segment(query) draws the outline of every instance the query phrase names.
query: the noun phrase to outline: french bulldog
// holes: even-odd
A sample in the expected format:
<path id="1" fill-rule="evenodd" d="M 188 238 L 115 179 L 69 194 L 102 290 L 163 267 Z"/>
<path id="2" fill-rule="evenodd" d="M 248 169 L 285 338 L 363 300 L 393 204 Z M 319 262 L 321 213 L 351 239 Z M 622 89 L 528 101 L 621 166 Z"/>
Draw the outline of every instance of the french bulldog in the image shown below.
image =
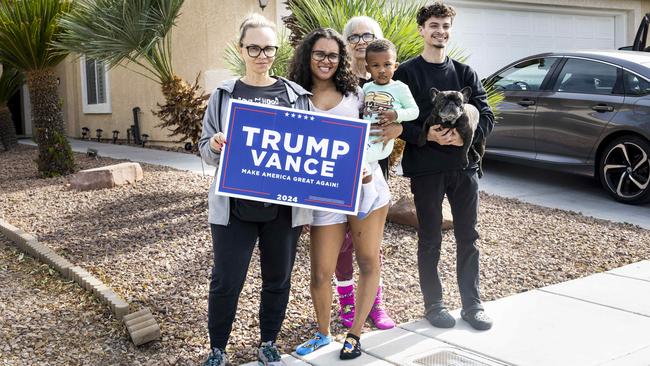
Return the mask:
<path id="1" fill-rule="evenodd" d="M 440 91 L 435 88 L 431 88 L 430 90 L 433 107 L 431 114 L 425 121 L 419 136 L 418 146 L 423 147 L 427 142 L 427 137 L 430 127 L 438 125 L 442 128 L 456 129 L 463 140 L 463 163 L 466 168 L 469 164 L 469 153 L 472 153 L 473 160 L 479 164 L 479 177 L 483 176 L 482 165 L 482 160 L 485 150 L 485 138 L 480 141 L 473 141 L 474 133 L 477 127 L 479 119 L 479 110 L 473 105 L 468 103 L 472 92 L 470 87 L 465 87 L 459 91 Z"/>

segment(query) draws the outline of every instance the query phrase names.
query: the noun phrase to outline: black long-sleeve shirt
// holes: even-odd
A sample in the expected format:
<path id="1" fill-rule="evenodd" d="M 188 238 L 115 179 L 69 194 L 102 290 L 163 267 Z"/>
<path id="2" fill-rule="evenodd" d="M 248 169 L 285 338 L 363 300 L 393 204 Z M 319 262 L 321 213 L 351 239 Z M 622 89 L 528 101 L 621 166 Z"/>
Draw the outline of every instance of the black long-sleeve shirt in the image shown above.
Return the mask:
<path id="1" fill-rule="evenodd" d="M 418 138 L 424 122 L 431 113 L 433 107 L 430 90 L 433 86 L 440 91 L 453 90 L 459 91 L 466 86 L 470 86 L 473 91 L 469 101 L 479 110 L 480 116 L 478 126 L 474 136 L 474 141 L 480 138 L 485 137 L 491 132 L 494 124 L 494 116 L 487 102 L 487 94 L 475 71 L 469 66 L 447 57 L 442 64 L 428 63 L 420 55 L 401 64 L 394 74 L 394 79 L 399 80 L 408 85 L 420 110 L 420 114 L 416 120 L 403 123 L 403 131 L 400 136 L 406 143 L 402 164 L 404 175 L 409 177 L 452 170 L 463 169 L 462 162 L 462 148 L 457 146 L 441 145 L 435 142 L 429 141 L 424 147 L 418 147 Z"/>

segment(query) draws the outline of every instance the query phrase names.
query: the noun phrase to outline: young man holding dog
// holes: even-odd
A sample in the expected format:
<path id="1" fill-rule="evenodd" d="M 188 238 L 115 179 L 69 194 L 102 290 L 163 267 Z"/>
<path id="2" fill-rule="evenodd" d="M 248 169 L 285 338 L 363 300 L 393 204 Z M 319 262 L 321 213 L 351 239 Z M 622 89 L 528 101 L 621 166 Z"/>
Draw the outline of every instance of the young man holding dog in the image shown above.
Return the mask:
<path id="1" fill-rule="evenodd" d="M 460 316 L 477 330 L 488 330 L 492 325 L 492 321 L 484 312 L 479 293 L 479 251 L 476 244 L 479 235 L 476 229 L 479 198 L 478 192 L 477 161 L 470 161 L 469 166 L 464 166 L 462 151 L 463 139 L 455 129 L 443 129 L 433 126 L 428 130 L 427 143 L 418 148 L 418 138 L 424 122 L 433 110 L 431 88 L 459 91 L 468 85 L 472 90 L 470 101 L 480 112 L 479 124 L 474 135 L 474 142 L 490 134 L 495 118 L 487 102 L 486 93 L 475 72 L 468 66 L 447 57 L 447 48 L 455 12 L 452 7 L 440 2 L 423 7 L 417 13 L 418 30 L 424 41 L 424 48 L 421 55 L 402 64 L 395 73 L 395 78 L 408 85 L 420 109 L 419 117 L 415 120 L 385 129 L 383 135 L 384 139 L 392 137 L 402 128 L 401 137 L 406 143 L 402 164 L 404 175 L 410 178 L 419 223 L 418 236 L 418 265 L 421 288 L 425 305 L 425 316 L 432 325 L 442 328 L 452 328 L 456 321 L 445 307 L 442 297 L 442 287 L 437 268 L 439 262 L 442 239 L 442 202 L 446 193 L 452 210 L 455 236 L 457 247 L 457 277 L 463 309 Z"/>

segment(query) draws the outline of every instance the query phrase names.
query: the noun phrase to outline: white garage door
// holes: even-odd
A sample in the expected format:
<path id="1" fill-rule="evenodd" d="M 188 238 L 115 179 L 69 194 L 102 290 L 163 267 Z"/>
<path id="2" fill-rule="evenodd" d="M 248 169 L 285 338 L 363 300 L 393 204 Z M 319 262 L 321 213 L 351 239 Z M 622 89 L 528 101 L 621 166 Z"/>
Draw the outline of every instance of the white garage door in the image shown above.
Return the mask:
<path id="1" fill-rule="evenodd" d="M 626 39 L 624 34 L 625 24 L 625 14 L 615 12 L 593 14 L 576 12 L 572 13 L 559 9 L 550 8 L 541 10 L 520 8 L 510 9 L 501 7 L 497 8 L 489 8 L 458 4 L 450 1 L 456 8 L 458 13 L 454 23 L 451 46 L 455 45 L 463 49 L 469 57 L 468 62 L 478 73 L 480 77 L 485 77 L 509 63 L 522 57 L 541 52 L 586 49 L 615 49 L 625 45 Z"/>

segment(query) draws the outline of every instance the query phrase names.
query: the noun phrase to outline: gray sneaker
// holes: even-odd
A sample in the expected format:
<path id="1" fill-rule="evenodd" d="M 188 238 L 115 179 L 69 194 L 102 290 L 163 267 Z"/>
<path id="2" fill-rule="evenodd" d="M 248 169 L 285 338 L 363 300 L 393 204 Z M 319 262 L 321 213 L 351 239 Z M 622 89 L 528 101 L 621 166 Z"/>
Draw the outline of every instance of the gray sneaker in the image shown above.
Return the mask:
<path id="1" fill-rule="evenodd" d="M 267 342 L 262 342 L 259 347 L 258 352 L 258 366 L 283 366 L 285 365 L 281 358 L 280 353 L 273 341 L 269 341 Z"/>
<path id="2" fill-rule="evenodd" d="M 224 351 L 218 348 L 214 348 L 208 358 L 203 364 L 203 366 L 225 366 L 228 364 L 228 360 L 227 355 Z"/>

